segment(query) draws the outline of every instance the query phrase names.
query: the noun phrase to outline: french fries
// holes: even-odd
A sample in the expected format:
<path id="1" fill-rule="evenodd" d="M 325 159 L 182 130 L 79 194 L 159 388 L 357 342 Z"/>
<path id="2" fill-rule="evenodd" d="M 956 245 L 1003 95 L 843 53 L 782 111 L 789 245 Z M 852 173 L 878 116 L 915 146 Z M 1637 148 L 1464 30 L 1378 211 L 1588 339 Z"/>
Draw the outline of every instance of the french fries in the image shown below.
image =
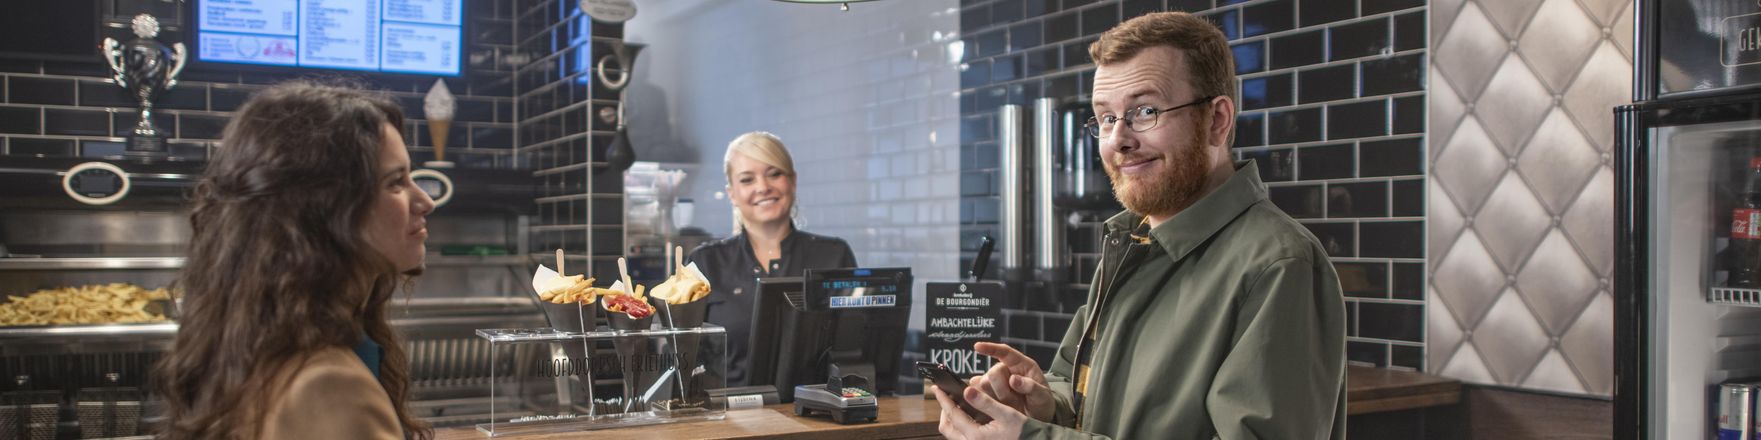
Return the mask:
<path id="1" fill-rule="evenodd" d="M 596 280 L 582 275 L 574 275 L 572 276 L 559 276 L 546 283 L 545 290 L 538 293 L 541 300 L 557 304 L 577 303 L 588 304 L 594 303 L 598 295 L 597 289 L 590 285 Z"/>
<path id="2" fill-rule="evenodd" d="M 654 288 L 650 293 L 655 297 L 663 300 L 670 304 L 683 304 L 697 301 L 707 296 L 712 291 L 709 283 L 693 265 L 689 266 L 682 264 L 683 251 L 681 246 L 674 254 L 675 274 Z"/>
<path id="3" fill-rule="evenodd" d="M 103 285 L 90 285 L 41 290 L 24 297 L 11 297 L 7 303 L 0 305 L 0 326 L 133 323 L 156 322 L 168 320 L 163 314 L 147 312 L 146 307 L 151 301 L 170 299 L 170 292 L 163 288 L 150 290 L 129 283 L 114 283 Z"/>

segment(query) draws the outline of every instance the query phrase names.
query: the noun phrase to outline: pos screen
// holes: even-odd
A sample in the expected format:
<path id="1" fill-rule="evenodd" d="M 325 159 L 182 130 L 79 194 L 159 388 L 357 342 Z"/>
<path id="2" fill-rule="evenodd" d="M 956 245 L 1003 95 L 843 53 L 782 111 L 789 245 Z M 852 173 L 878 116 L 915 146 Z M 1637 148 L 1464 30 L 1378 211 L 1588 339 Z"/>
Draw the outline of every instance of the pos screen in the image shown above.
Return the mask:
<path id="1" fill-rule="evenodd" d="M 912 281 L 910 268 L 854 268 L 843 269 L 807 270 L 804 275 L 804 295 L 806 311 L 818 311 L 879 308 L 910 308 L 910 285 Z"/>

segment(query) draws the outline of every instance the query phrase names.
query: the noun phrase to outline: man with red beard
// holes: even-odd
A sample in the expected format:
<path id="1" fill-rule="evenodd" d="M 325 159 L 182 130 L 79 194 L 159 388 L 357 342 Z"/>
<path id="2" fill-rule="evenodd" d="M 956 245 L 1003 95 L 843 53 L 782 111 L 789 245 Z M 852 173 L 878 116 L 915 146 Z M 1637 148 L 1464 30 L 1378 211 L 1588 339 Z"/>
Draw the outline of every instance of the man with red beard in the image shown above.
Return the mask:
<path id="1" fill-rule="evenodd" d="M 1183 12 L 1139 16 L 1105 32 L 1089 49 L 1097 65 L 1092 95 L 1095 114 L 1086 129 L 1099 138 L 1105 165 L 1124 211 L 1107 221 L 1101 264 L 1092 280 L 1088 304 L 1078 310 L 1049 371 L 1007 345 L 981 343 L 975 348 L 999 361 L 961 396 L 993 420 L 980 425 L 960 410 L 940 388 L 933 390 L 942 406 L 941 433 L 955 439 L 984 438 L 1333 439 L 1344 438 L 1344 305 L 1338 278 L 1318 240 L 1270 202 L 1252 161 L 1233 162 L 1230 150 L 1236 113 L 1234 63 L 1224 35 L 1212 24 Z"/>

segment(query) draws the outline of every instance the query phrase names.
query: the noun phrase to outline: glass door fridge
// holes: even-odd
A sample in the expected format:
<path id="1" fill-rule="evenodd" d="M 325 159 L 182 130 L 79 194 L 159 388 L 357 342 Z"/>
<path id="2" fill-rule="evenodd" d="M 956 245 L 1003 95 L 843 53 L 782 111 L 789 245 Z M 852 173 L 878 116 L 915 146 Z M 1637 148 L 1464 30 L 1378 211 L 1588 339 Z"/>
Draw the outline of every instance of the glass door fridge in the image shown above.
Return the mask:
<path id="1" fill-rule="evenodd" d="M 1756 388 L 1740 396 L 1726 393 L 1721 384 L 1761 384 L 1761 5 L 1754 0 L 1639 0 L 1636 5 L 1633 104 L 1614 109 L 1616 182 L 1614 222 L 1616 234 L 1615 302 L 1615 434 L 1617 439 L 1720 439 L 1720 428 L 1753 429 Z M 1748 403 L 1739 405 L 1733 397 L 1747 397 Z"/>

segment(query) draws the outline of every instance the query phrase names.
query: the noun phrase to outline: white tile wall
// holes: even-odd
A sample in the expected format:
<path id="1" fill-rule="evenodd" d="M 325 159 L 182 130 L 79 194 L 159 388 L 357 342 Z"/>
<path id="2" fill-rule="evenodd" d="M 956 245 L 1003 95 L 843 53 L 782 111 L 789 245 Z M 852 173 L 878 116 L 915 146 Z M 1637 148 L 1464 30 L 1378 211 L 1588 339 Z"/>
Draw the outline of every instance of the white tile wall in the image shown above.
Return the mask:
<path id="1" fill-rule="evenodd" d="M 767 1 L 669 0 L 641 3 L 644 8 L 626 27 L 626 40 L 648 44 L 637 66 L 638 81 L 650 84 L 630 89 L 631 139 L 657 139 L 687 153 L 662 158 L 700 164 L 688 192 L 697 205 L 693 224 L 719 236 L 731 234 L 731 207 L 715 194 L 723 190 L 722 159 L 727 142 L 745 131 L 762 130 L 777 134 L 792 151 L 797 169 L 801 230 L 847 239 L 863 267 L 912 266 L 921 293 L 923 282 L 958 278 L 959 112 L 957 70 L 945 52 L 959 30 L 958 2 L 954 0 L 917 0 L 852 3 L 848 12 L 837 7 Z M 913 326 L 921 329 L 921 305 L 913 313 Z"/>

